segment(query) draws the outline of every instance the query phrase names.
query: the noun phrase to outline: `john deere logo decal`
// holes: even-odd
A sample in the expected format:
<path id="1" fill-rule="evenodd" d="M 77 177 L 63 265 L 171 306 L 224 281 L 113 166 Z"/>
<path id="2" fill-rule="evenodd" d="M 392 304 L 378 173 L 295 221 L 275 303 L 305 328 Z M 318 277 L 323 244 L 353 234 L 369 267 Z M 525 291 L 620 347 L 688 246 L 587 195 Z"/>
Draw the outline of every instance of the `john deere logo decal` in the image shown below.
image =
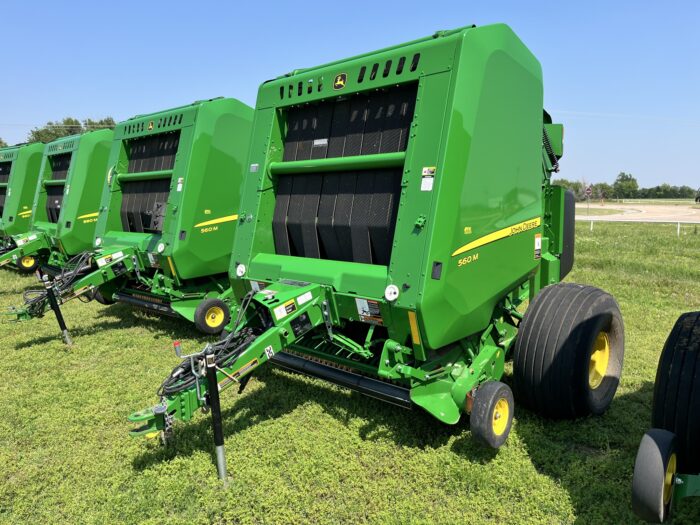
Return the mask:
<path id="1" fill-rule="evenodd" d="M 151 120 L 148 124 L 147 130 L 148 128 L 149 132 L 151 130 L 153 130 L 154 126 L 154 122 L 152 121 Z"/>
<path id="2" fill-rule="evenodd" d="M 347 75 L 346 73 L 342 73 L 337 75 L 336 75 L 334 80 L 333 87 L 335 90 L 339 90 L 344 88 L 346 84 L 347 79 Z"/>

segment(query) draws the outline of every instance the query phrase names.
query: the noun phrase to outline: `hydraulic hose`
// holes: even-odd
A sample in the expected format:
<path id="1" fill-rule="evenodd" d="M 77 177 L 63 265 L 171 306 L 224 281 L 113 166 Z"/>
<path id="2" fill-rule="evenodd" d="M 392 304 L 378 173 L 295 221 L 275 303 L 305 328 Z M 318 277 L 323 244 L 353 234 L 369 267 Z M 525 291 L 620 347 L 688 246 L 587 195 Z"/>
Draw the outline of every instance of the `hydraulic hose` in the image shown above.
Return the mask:
<path id="1" fill-rule="evenodd" d="M 216 367 L 221 368 L 225 367 L 239 356 L 257 337 L 260 331 L 249 327 L 241 329 L 245 314 L 250 305 L 255 292 L 250 291 L 243 299 L 231 332 L 219 341 L 210 344 L 202 351 L 202 356 L 214 355 Z M 199 366 L 200 357 L 196 359 L 184 359 L 170 374 L 161 385 L 157 393 L 160 397 L 173 395 L 193 387 L 204 372 L 204 368 L 198 372 L 193 371 L 192 366 Z"/>
<path id="2" fill-rule="evenodd" d="M 55 278 L 52 285 L 56 296 L 60 298 L 71 292 L 73 283 L 79 279 L 85 270 L 90 268 L 90 264 L 91 252 L 82 252 L 69 260 L 58 275 Z M 48 304 L 48 293 L 46 288 L 28 290 L 23 293 L 24 305 L 27 312 L 31 317 L 41 317 L 45 311 Z"/>

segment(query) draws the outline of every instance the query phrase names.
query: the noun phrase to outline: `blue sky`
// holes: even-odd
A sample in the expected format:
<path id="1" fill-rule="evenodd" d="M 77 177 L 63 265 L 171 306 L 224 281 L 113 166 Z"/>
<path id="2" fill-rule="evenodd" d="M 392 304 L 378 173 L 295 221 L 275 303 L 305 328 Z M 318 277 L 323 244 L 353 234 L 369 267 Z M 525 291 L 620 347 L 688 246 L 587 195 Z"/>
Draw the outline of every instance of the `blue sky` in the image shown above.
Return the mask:
<path id="1" fill-rule="evenodd" d="M 506 1 L 418 2 L 340 1 L 242 2 L 123 0 L 116 2 L 3 2 L 1 39 L 3 72 L 0 84 L 0 136 L 10 143 L 22 141 L 31 127 L 66 116 L 99 118 L 109 114 L 118 120 L 215 96 L 234 96 L 253 106 L 259 83 L 299 67 L 306 67 L 399 43 L 460 25 L 504 22 L 510 25 L 542 62 L 545 78 L 545 105 L 556 120 L 565 124 L 565 154 L 561 175 L 570 179 L 612 182 L 619 171 L 632 172 L 645 187 L 663 182 L 700 186 L 700 2 L 603 1 L 569 2 Z"/>

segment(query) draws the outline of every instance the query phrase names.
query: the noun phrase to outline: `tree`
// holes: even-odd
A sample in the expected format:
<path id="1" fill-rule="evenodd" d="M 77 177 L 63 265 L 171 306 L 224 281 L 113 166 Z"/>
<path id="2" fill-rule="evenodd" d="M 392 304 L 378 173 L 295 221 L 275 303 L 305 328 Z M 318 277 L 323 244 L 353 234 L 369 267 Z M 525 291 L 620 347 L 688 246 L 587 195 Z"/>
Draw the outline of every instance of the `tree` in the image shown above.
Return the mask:
<path id="1" fill-rule="evenodd" d="M 115 125 L 113 118 L 109 117 L 97 120 L 87 119 L 81 121 L 75 118 L 67 117 L 59 121 L 49 121 L 43 126 L 31 130 L 28 135 L 27 142 L 42 142 L 47 143 L 62 137 L 100 129 L 112 129 Z"/>
<path id="2" fill-rule="evenodd" d="M 8 145 L 1 137 L 0 139 L 0 148 L 4 148 L 8 146 Z"/>
<path id="3" fill-rule="evenodd" d="M 613 197 L 614 193 L 614 187 L 607 183 L 597 183 L 593 185 L 593 196 L 597 199 L 608 199 Z"/>
<path id="4" fill-rule="evenodd" d="M 623 172 L 618 174 L 613 186 L 615 197 L 620 198 L 633 198 L 637 197 L 639 186 L 635 177 L 630 174 Z"/>
<path id="5" fill-rule="evenodd" d="M 552 180 L 552 184 L 563 187 L 573 192 L 576 200 L 581 200 L 585 198 L 585 186 L 583 182 L 579 181 L 572 181 L 565 179 L 556 179 Z"/>

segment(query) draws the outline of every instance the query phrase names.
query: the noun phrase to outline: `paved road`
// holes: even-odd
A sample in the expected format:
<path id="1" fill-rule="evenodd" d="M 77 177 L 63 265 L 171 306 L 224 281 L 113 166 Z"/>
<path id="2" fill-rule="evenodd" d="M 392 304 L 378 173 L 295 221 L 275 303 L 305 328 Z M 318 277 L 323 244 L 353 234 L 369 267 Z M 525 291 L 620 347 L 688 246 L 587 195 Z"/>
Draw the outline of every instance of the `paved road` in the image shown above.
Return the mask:
<path id="1" fill-rule="evenodd" d="M 618 204 L 614 203 L 603 205 L 590 203 L 590 215 L 586 215 L 586 204 L 578 204 L 576 218 L 578 220 L 609 221 L 616 222 L 620 221 L 641 222 L 677 222 L 700 223 L 700 208 L 696 208 L 692 205 L 660 205 L 638 204 Z M 600 215 L 595 215 L 596 211 L 602 209 L 620 210 L 621 213 Z"/>

